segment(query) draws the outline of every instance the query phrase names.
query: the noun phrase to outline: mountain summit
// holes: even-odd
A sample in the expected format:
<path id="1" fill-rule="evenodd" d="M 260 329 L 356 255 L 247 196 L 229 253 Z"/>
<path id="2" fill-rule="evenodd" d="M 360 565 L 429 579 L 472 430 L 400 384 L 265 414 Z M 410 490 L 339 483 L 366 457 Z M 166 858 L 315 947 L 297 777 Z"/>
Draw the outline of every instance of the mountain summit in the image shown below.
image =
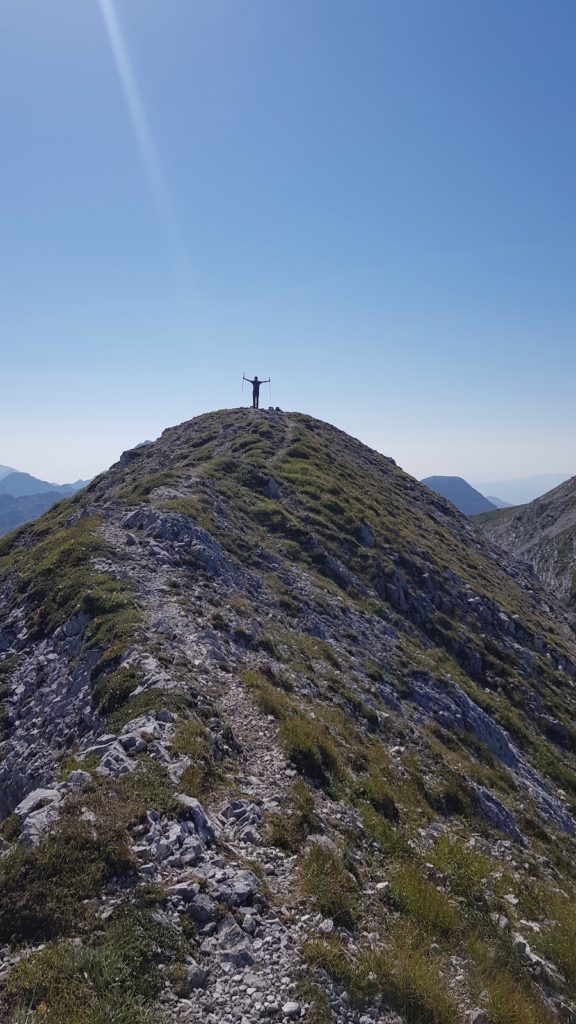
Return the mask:
<path id="1" fill-rule="evenodd" d="M 130 452 L 81 492 L 0 543 L 0 682 L 2 703 L 0 937 L 1 1019 L 44 1024 L 161 1021 L 220 1024 L 263 1021 L 453 1024 L 461 1021 L 521 1024 L 573 1019 L 576 979 L 574 916 L 576 833 L 575 706 L 576 638 L 528 569 L 506 563 L 471 521 L 385 458 L 328 424 L 292 412 L 228 410 L 199 417 Z"/>
<path id="2" fill-rule="evenodd" d="M 450 476 L 431 476 L 420 481 L 422 483 L 451 502 L 462 512 L 467 515 L 475 515 L 493 510 L 498 507 L 495 503 L 471 486 L 467 481 L 460 477 Z"/>

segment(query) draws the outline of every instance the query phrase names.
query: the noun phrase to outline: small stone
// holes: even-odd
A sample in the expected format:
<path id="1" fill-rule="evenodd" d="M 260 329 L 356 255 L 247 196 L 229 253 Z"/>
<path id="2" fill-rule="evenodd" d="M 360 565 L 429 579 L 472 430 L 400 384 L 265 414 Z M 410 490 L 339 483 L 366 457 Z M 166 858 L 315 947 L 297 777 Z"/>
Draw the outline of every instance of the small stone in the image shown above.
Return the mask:
<path id="1" fill-rule="evenodd" d="M 331 918 L 326 918 L 320 923 L 319 928 L 320 931 L 327 934 L 333 932 L 334 928 L 334 922 Z"/>
<path id="2" fill-rule="evenodd" d="M 290 1019 L 296 1019 L 300 1014 L 300 1003 L 293 1001 L 289 1001 L 282 1006 L 282 1012 L 284 1016 Z"/>
<path id="3" fill-rule="evenodd" d="M 481 1008 L 476 1007 L 468 1011 L 465 1016 L 465 1024 L 488 1024 L 488 1017 L 485 1011 Z"/>
<path id="4" fill-rule="evenodd" d="M 191 990 L 201 988 L 204 984 L 208 975 L 208 971 L 199 965 L 195 960 L 191 960 L 187 966 L 187 987 Z"/>
<path id="5" fill-rule="evenodd" d="M 519 934 L 517 933 L 513 935 L 513 947 L 516 954 L 522 957 L 529 957 L 531 952 L 528 942 Z"/>
<path id="6" fill-rule="evenodd" d="M 80 788 L 91 781 L 91 777 L 89 773 L 82 770 L 74 770 L 69 773 L 67 783 L 74 788 Z"/>
<path id="7" fill-rule="evenodd" d="M 192 897 L 192 901 L 188 905 L 187 912 L 197 924 L 204 925 L 211 921 L 214 915 L 214 906 L 209 897 L 201 893 Z M 186 899 L 185 895 L 181 893 L 184 899 Z"/>
<path id="8" fill-rule="evenodd" d="M 503 915 L 497 912 L 492 912 L 490 915 L 492 922 L 502 931 L 506 929 L 509 925 L 509 920 Z"/>
<path id="9" fill-rule="evenodd" d="M 510 905 L 514 907 L 518 905 L 518 898 L 513 894 L 510 893 L 503 896 L 504 900 L 506 900 Z"/>

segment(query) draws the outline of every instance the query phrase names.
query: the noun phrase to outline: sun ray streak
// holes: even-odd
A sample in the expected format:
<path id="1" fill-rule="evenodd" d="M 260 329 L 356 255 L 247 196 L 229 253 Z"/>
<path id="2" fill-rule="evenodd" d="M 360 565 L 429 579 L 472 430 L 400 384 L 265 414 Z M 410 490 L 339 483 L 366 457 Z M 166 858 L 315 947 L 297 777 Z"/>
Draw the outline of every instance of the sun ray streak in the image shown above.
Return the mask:
<path id="1" fill-rule="evenodd" d="M 154 203 L 158 219 L 181 287 L 191 282 L 191 267 L 171 196 L 167 186 L 156 143 L 144 105 L 120 23 L 112 0 L 98 0 L 127 109 Z"/>

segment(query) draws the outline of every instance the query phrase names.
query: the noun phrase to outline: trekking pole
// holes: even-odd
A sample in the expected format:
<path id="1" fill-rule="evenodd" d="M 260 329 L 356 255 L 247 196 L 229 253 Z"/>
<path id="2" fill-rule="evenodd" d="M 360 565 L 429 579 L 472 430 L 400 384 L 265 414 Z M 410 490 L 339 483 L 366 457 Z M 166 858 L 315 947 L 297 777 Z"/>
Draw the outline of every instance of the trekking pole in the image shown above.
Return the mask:
<path id="1" fill-rule="evenodd" d="M 242 396 L 242 400 L 243 398 L 243 389 L 244 379 L 245 375 L 243 370 L 242 381 L 242 392 L 241 390 Z"/>
<path id="2" fill-rule="evenodd" d="M 269 379 L 269 397 L 270 405 L 272 405 L 271 388 L 271 379 Z"/>

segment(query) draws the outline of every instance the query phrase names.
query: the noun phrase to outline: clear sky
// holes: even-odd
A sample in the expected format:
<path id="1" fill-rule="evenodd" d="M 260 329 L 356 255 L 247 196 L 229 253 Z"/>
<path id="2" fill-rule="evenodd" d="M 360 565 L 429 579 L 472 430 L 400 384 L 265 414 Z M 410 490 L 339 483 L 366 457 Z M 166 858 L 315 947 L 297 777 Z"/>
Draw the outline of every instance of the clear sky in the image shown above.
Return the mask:
<path id="1" fill-rule="evenodd" d="M 0 10 L 0 461 L 58 481 L 93 474 L 116 459 L 120 451 L 204 410 L 241 404 L 241 374 L 272 376 L 273 403 L 328 419 L 383 451 L 417 476 L 453 473 L 476 479 L 576 470 L 574 454 L 576 334 L 576 2 L 565 0 L 2 0 Z"/>

